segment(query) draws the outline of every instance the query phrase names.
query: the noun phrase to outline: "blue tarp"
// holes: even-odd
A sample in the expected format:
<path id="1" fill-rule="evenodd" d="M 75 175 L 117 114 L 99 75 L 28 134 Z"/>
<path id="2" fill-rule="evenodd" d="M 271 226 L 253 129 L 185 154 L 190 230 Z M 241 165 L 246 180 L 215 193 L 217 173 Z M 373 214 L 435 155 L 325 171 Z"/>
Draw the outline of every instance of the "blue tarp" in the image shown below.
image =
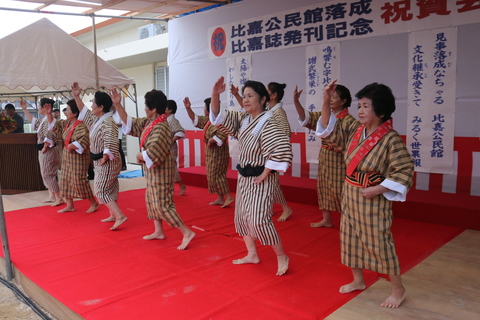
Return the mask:
<path id="1" fill-rule="evenodd" d="M 135 170 L 133 171 L 123 172 L 118 175 L 118 178 L 132 178 L 141 177 L 142 175 L 142 170 Z"/>

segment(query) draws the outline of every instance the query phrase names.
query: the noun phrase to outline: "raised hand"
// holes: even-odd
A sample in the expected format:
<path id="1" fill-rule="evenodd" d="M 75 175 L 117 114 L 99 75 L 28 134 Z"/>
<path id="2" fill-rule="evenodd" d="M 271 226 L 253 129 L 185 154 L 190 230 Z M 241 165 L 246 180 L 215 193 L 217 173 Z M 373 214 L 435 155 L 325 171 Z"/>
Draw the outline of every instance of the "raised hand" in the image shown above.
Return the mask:
<path id="1" fill-rule="evenodd" d="M 191 109 L 191 103 L 188 97 L 185 97 L 183 101 L 184 105 L 186 109 Z"/>
<path id="2" fill-rule="evenodd" d="M 235 87 L 233 83 L 232 83 L 230 87 L 230 92 L 235 96 L 239 95 L 239 91 L 238 87 Z"/>
<path id="3" fill-rule="evenodd" d="M 333 80 L 324 88 L 324 100 L 330 100 L 330 99 L 335 93 L 336 89 L 336 85 L 337 79 Z"/>
<path id="4" fill-rule="evenodd" d="M 120 92 L 117 88 L 112 88 L 110 91 L 110 96 L 114 105 L 119 105 L 121 104 L 122 96 Z"/>
<path id="5" fill-rule="evenodd" d="M 212 92 L 212 95 L 219 95 L 225 91 L 226 87 L 226 85 L 224 81 L 224 77 L 222 75 L 216 82 L 214 85 Z"/>
<path id="6" fill-rule="evenodd" d="M 79 86 L 78 82 L 74 82 L 71 88 L 72 89 L 72 93 L 75 98 L 76 95 L 76 97 L 80 96 L 81 92 L 82 92 L 82 88 Z"/>
<path id="7" fill-rule="evenodd" d="M 293 97 L 294 101 L 299 101 L 299 99 L 303 90 L 298 91 L 298 86 L 295 87 L 295 88 Z"/>

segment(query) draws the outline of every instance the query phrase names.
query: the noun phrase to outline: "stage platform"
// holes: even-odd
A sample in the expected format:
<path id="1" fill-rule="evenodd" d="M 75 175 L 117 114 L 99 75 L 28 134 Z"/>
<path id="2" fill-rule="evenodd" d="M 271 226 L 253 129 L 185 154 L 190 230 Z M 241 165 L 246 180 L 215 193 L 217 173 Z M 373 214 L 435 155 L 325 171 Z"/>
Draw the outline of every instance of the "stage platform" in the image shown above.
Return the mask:
<path id="1" fill-rule="evenodd" d="M 185 223 L 198 234 L 185 251 L 175 250 L 182 238 L 177 230 L 165 227 L 167 240 L 145 241 L 141 237 L 152 232 L 153 225 L 146 217 L 143 188 L 120 193 L 119 205 L 130 219 L 116 231 L 108 231 L 109 225 L 98 221 L 109 214 L 104 206 L 94 214 L 84 213 L 88 206 L 88 201 L 76 201 L 77 212 L 59 214 L 55 208 L 46 206 L 6 212 L 13 265 L 17 268 L 16 277 L 29 296 L 40 303 L 58 319 L 247 319 L 323 319 L 359 294 L 341 295 L 337 288 L 350 280 L 350 270 L 340 264 L 338 224 L 340 214 L 334 213 L 335 228 L 321 229 L 310 228 L 308 223 L 318 220 L 319 212 L 317 207 L 294 202 L 289 203 L 294 213 L 287 222 L 274 221 L 290 259 L 290 268 L 285 276 L 275 277 L 276 259 L 271 247 L 259 247 L 261 263 L 257 265 L 232 265 L 231 260 L 245 255 L 244 243 L 233 228 L 233 206 L 224 209 L 207 204 L 216 197 L 203 188 L 188 185 L 185 197 L 175 196 L 177 208 Z M 396 219 L 392 230 L 396 241 L 403 272 L 408 271 L 444 244 L 460 233 L 462 229 Z M 369 286 L 379 281 L 384 275 L 366 271 L 365 276 Z M 281 214 L 281 207 L 274 206 L 275 218 Z"/>

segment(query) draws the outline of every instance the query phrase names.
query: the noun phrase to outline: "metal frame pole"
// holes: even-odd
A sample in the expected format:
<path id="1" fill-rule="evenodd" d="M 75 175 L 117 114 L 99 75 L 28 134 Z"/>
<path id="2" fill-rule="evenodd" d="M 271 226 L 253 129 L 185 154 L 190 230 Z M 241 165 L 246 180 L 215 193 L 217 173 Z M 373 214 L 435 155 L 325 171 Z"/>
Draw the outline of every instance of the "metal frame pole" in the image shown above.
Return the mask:
<path id="1" fill-rule="evenodd" d="M 65 15 L 78 16 L 89 17 L 93 15 L 97 17 L 104 18 L 114 18 L 121 19 L 138 20 L 147 21 L 145 20 L 156 21 L 168 21 L 168 19 L 164 18 L 153 18 L 145 17 L 125 16 L 103 15 L 99 14 L 89 13 L 76 13 L 62 12 L 58 12 L 38 10 L 20 9 L 14 8 L 0 7 L 0 10 L 22 12 L 42 14 L 52 14 Z"/>
<path id="2" fill-rule="evenodd" d="M 6 226 L 3 203 L 3 197 L 1 187 L 0 185 L 0 230 L 2 237 L 2 244 L 4 255 L 5 264 L 7 275 L 8 282 L 13 280 L 13 271 L 10 257 L 10 253 L 7 233 Z"/>

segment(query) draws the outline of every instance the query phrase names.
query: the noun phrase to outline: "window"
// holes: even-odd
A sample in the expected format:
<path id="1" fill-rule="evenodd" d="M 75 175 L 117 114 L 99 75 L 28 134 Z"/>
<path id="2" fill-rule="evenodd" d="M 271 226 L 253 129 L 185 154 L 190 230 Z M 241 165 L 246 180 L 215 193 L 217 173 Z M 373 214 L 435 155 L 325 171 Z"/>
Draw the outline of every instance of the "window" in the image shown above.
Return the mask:
<path id="1" fill-rule="evenodd" d="M 163 91 L 168 98 L 169 94 L 169 71 L 168 67 L 157 67 L 156 72 L 156 89 L 159 90 Z"/>

